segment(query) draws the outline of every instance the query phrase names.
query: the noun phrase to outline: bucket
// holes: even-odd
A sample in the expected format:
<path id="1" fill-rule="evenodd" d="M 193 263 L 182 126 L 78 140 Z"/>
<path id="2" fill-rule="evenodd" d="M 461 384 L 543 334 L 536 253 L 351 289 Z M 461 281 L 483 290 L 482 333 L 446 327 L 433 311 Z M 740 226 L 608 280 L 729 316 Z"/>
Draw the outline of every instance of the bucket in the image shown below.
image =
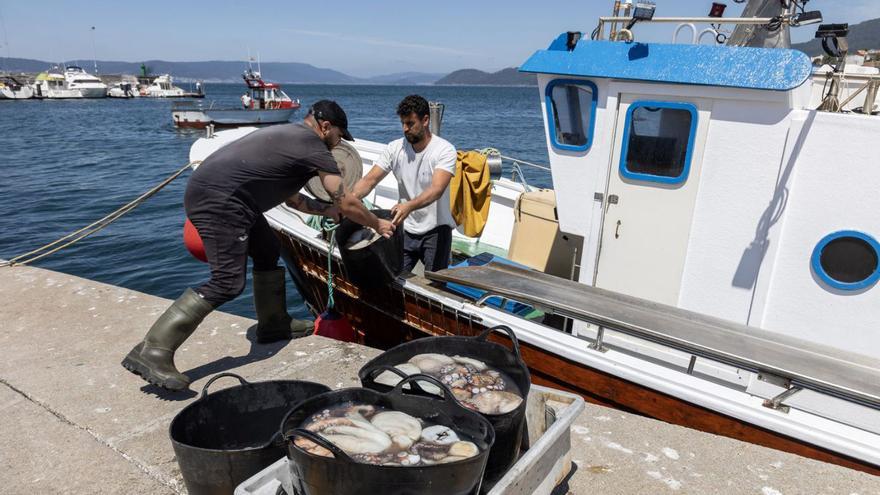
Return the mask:
<path id="1" fill-rule="evenodd" d="M 204 386 L 200 397 L 178 413 L 170 424 L 169 431 L 175 454 L 189 495 L 228 495 L 233 493 L 237 485 L 286 455 L 279 437 L 279 426 L 286 413 L 301 401 L 331 390 L 324 385 L 305 381 L 268 381 L 252 383 L 233 373 L 221 373 L 211 378 Z M 242 384 L 208 395 L 208 387 L 221 377 L 235 377 Z"/>
<path id="2" fill-rule="evenodd" d="M 420 338 L 397 346 L 381 354 L 364 365 L 359 372 L 359 377 L 363 386 L 378 391 L 388 391 L 391 387 L 376 382 L 375 379 L 384 371 L 394 371 L 393 366 L 406 362 L 413 356 L 426 353 L 433 353 L 464 356 L 479 360 L 505 373 L 515 382 L 523 396 L 523 402 L 515 409 L 505 414 L 493 415 L 483 415 L 494 428 L 496 439 L 488 460 L 483 486 L 484 491 L 488 491 L 518 459 L 525 425 L 525 416 L 527 400 L 531 383 L 528 369 L 521 358 L 518 341 L 513 331 L 508 326 L 497 326 L 486 330 L 476 337 L 445 336 Z M 488 341 L 488 336 L 494 331 L 504 332 L 512 342 L 512 351 L 503 345 Z"/>
<path id="3" fill-rule="evenodd" d="M 494 433 L 490 424 L 482 416 L 459 405 L 449 390 L 438 381 L 427 375 L 413 375 L 405 379 L 387 393 L 361 388 L 351 388 L 330 392 L 303 402 L 291 411 L 285 419 L 282 430 L 287 450 L 295 495 L 474 495 L 479 492 L 489 450 L 494 442 Z M 356 462 L 340 449 L 322 437 L 299 427 L 311 415 L 346 402 L 352 402 L 393 409 L 433 423 L 450 427 L 465 435 L 480 448 L 480 453 L 474 457 L 446 464 L 412 467 L 372 465 Z M 297 447 L 292 441 L 298 437 L 307 438 L 331 451 L 335 457 L 323 457 L 311 454 Z M 408 393 L 403 390 L 404 385 L 411 383 L 414 389 L 418 389 L 417 381 L 427 381 L 442 388 L 444 396 Z"/>
<path id="4" fill-rule="evenodd" d="M 399 226 L 390 238 L 381 237 L 365 247 L 358 249 L 347 249 L 345 246 L 350 236 L 364 227 L 348 219 L 343 219 L 336 231 L 336 238 L 346 273 L 350 281 L 362 289 L 373 288 L 389 284 L 397 278 L 403 270 L 403 227 Z M 389 220 L 393 218 L 391 210 L 371 210 L 379 218 Z"/>

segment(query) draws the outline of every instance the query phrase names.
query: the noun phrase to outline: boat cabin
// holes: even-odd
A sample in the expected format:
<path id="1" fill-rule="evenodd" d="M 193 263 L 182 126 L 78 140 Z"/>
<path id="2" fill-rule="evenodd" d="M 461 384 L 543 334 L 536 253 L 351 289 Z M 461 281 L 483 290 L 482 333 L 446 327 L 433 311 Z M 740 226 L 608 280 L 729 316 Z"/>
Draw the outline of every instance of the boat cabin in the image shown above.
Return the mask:
<path id="1" fill-rule="evenodd" d="M 880 120 L 869 113 L 834 113 L 816 110 L 822 101 L 815 97 L 812 62 L 803 52 L 786 49 L 581 40 L 572 33 L 563 33 L 544 50 L 538 50 L 519 70 L 537 74 L 561 233 L 580 236 L 578 282 L 875 357 L 880 340 L 875 323 L 880 317 L 880 242 L 880 218 L 874 213 L 880 205 L 872 189 L 880 180 L 880 170 L 865 148 L 838 144 L 873 142 L 880 133 Z"/>

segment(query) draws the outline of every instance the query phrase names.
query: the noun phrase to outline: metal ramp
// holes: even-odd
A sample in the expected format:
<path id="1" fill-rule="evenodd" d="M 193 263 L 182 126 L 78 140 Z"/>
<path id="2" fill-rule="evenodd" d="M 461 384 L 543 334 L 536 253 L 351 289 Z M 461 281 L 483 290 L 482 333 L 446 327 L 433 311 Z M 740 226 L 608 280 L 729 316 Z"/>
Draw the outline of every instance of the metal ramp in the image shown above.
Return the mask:
<path id="1" fill-rule="evenodd" d="M 604 328 L 661 344 L 691 354 L 690 372 L 697 358 L 705 358 L 754 372 L 772 375 L 790 381 L 790 389 L 764 403 L 769 407 L 783 409 L 782 401 L 803 389 L 812 390 L 880 410 L 880 360 L 821 346 L 801 340 L 685 310 L 589 286 L 531 270 L 495 263 L 482 266 L 463 267 L 424 273 L 431 280 L 461 284 L 484 290 L 486 294 L 476 302 L 481 306 L 489 297 L 503 297 L 538 307 L 549 312 L 598 325 L 600 329 L 596 342 L 590 346 L 601 351 Z"/>

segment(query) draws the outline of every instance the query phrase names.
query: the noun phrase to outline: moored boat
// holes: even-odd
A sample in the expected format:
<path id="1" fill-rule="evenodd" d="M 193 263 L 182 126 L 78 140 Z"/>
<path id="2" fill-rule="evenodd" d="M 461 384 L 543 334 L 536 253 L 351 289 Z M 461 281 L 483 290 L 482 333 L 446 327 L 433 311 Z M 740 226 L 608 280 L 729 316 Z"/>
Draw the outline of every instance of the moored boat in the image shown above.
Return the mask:
<path id="1" fill-rule="evenodd" d="M 10 75 L 0 75 L 0 99 L 12 99 L 16 100 L 23 99 L 29 99 L 33 97 L 33 89 L 28 85 L 20 81 L 16 78 Z"/>
<path id="2" fill-rule="evenodd" d="M 64 75 L 67 88 L 72 91 L 78 91 L 81 98 L 103 98 L 107 96 L 107 85 L 102 82 L 99 78 L 87 72 L 82 68 L 77 66 L 67 66 L 64 71 Z"/>
<path id="3" fill-rule="evenodd" d="M 203 128 L 209 125 L 214 125 L 218 127 L 226 127 L 248 125 L 262 125 L 288 122 L 293 113 L 300 107 L 300 102 L 289 97 L 277 83 L 268 83 L 262 80 L 260 73 L 249 70 L 242 75 L 248 90 L 241 98 L 243 108 L 213 108 L 212 104 L 207 107 L 186 102 L 175 105 L 172 109 L 172 119 L 176 127 Z"/>
<path id="4" fill-rule="evenodd" d="M 327 258 L 333 263 L 335 309 L 347 315 L 366 344 L 382 348 L 425 335 L 474 335 L 486 327 L 504 323 L 516 332 L 534 382 L 576 391 L 589 400 L 880 475 L 880 338 L 875 329 L 880 313 L 880 223 L 873 213 L 880 205 L 872 190 L 880 174 L 861 144 L 880 134 L 880 120 L 873 115 L 880 76 L 866 74 L 858 106 L 839 91 L 846 71 L 814 72 L 807 55 L 760 40 L 760 47 L 726 44 L 718 23 L 749 27 L 752 34 L 730 36 L 730 40 L 756 40 L 756 26 L 772 34 L 798 23 L 800 2 L 791 2 L 772 18 L 720 19 L 655 19 L 651 21 L 711 25 L 718 45 L 635 43 L 633 25 L 650 20 L 636 15 L 602 19 L 591 40 L 576 32 L 563 33 L 519 68 L 537 75 L 554 190 L 534 191 L 520 181 L 494 180 L 488 224 L 478 240 L 455 234 L 455 261 L 469 266 L 400 279 L 385 289 L 363 291 L 350 281 L 339 255 L 301 215 L 281 205 L 265 214 L 282 241 L 285 257 L 305 301 L 318 312 L 327 305 Z M 389 175 L 367 200 L 386 209 L 398 202 L 396 181 Z M 241 134 L 241 130 L 196 142 L 189 159 L 200 159 Z M 386 145 L 357 139 L 354 143 L 368 170 Z M 842 27 L 826 26 L 819 31 L 829 47 L 844 46 Z M 774 6 L 780 2 L 752 1 L 749 5 Z M 529 310 L 523 311 L 506 301 L 514 299 Z"/>

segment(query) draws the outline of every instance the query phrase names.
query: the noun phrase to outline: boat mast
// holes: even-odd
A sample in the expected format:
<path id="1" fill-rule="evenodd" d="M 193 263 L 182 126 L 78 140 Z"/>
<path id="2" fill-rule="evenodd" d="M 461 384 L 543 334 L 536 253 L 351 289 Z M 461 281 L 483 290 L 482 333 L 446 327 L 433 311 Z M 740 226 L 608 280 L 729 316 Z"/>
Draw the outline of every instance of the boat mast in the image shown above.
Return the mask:
<path id="1" fill-rule="evenodd" d="M 3 30 L 3 43 L 5 48 L 6 54 L 6 63 L 9 63 L 9 59 L 11 58 L 10 48 L 8 40 L 8 34 L 5 25 L 5 19 L 0 11 L 0 26 Z M 1 68 L 4 64 L 0 64 Z"/>
<path id="2" fill-rule="evenodd" d="M 777 25 L 737 25 L 727 42 L 727 46 L 741 46 L 775 48 L 790 48 L 791 43 L 789 23 L 781 22 Z M 790 2 L 781 2 L 777 0 L 749 0 L 740 17 L 780 18 L 792 12 L 798 0 Z"/>
<path id="3" fill-rule="evenodd" d="M 92 26 L 90 32 L 91 30 L 91 37 L 93 52 L 93 59 L 94 73 L 96 77 L 98 75 L 98 71 L 96 59 L 96 55 L 95 34 L 95 26 Z"/>

